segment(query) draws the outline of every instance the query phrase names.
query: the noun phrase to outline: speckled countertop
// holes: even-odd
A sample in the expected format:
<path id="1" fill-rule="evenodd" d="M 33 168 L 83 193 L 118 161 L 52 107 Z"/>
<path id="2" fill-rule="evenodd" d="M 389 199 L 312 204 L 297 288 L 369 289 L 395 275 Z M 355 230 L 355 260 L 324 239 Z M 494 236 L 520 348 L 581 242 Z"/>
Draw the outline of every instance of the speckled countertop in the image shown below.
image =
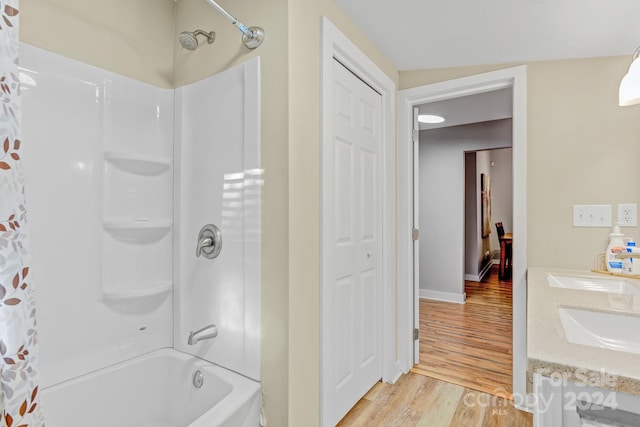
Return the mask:
<path id="1" fill-rule="evenodd" d="M 528 374 L 530 382 L 532 373 L 537 372 L 547 376 L 563 375 L 571 381 L 585 383 L 612 390 L 640 395 L 640 355 L 571 343 L 566 338 L 558 310 L 563 307 L 628 315 L 640 317 L 640 297 L 602 292 L 568 289 L 551 287 L 547 280 L 547 274 L 593 277 L 611 279 L 615 277 L 586 271 L 539 268 L 529 268 L 528 273 L 527 284 L 527 340 Z M 640 338 L 640 330 L 629 330 L 629 333 Z M 635 283 L 640 290 L 640 280 L 626 279 Z"/>

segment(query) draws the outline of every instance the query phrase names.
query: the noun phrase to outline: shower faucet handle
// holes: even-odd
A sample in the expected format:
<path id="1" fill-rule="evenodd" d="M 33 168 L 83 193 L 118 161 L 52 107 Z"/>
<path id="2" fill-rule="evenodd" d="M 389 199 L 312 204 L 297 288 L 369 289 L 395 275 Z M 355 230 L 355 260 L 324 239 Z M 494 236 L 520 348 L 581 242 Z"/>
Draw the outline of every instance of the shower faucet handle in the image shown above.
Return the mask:
<path id="1" fill-rule="evenodd" d="M 206 248 L 210 248 L 214 243 L 212 238 L 208 237 L 204 238 L 201 238 L 198 243 L 196 251 L 196 256 L 198 256 L 202 255 L 203 249 Z"/>
<path id="2" fill-rule="evenodd" d="M 208 259 L 216 258 L 220 253 L 222 245 L 222 237 L 219 228 L 212 224 L 207 224 L 199 232 L 196 250 L 196 257 L 202 256 Z"/>

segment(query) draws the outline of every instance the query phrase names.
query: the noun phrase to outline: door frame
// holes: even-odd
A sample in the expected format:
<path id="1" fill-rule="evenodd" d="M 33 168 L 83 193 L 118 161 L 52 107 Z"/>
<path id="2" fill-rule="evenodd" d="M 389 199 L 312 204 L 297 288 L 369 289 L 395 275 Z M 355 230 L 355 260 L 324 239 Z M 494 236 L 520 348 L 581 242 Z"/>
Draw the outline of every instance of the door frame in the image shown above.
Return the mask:
<path id="1" fill-rule="evenodd" d="M 513 253 L 513 385 L 514 401 L 519 409 L 528 410 L 524 405 L 526 394 L 526 274 L 527 266 L 526 189 L 527 118 L 526 65 L 514 67 L 402 90 L 398 94 L 398 149 L 397 166 L 398 176 L 398 280 L 399 286 L 398 337 L 401 368 L 405 373 L 413 366 L 414 350 L 413 330 L 415 300 L 418 296 L 414 296 L 412 239 L 413 217 L 413 147 L 412 137 L 413 107 L 426 103 L 492 91 L 509 87 L 513 87 L 513 133 L 512 137 L 513 185 L 513 234 L 518 237 Z"/>
<path id="2" fill-rule="evenodd" d="M 324 367 L 326 362 L 331 355 L 326 354 L 326 341 L 331 330 L 331 311 L 328 307 L 324 283 L 326 275 L 324 269 L 324 222 L 330 214 L 325 211 L 324 177 L 331 166 L 323 157 L 324 147 L 331 143 L 332 128 L 331 111 L 333 103 L 332 76 L 332 66 L 335 58 L 354 74 L 382 96 L 382 113 L 383 197 L 383 249 L 381 310 L 382 316 L 382 366 L 381 379 L 386 382 L 394 382 L 402 374 L 397 349 L 397 338 L 398 326 L 396 322 L 396 315 L 398 306 L 396 272 L 396 168 L 395 117 L 396 87 L 394 82 L 371 60 L 350 41 L 328 18 L 323 16 L 321 32 L 321 207 L 321 262 L 320 281 L 321 285 L 320 324 L 321 353 L 320 372 L 320 395 L 321 425 L 326 425 L 323 402 L 329 387 L 323 387 L 326 381 Z"/>

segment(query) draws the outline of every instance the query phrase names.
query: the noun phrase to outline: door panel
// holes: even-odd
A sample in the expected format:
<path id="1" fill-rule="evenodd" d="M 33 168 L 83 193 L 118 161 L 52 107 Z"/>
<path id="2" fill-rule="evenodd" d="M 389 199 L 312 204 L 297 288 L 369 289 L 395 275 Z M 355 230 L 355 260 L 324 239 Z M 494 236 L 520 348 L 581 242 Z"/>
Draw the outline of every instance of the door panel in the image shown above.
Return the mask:
<path id="1" fill-rule="evenodd" d="M 352 234 L 353 222 L 353 180 L 352 176 L 353 172 L 353 146 L 345 141 L 337 140 L 335 146 L 335 158 L 334 162 L 335 168 L 335 182 L 341 183 L 341 191 L 335 199 L 335 214 L 334 219 L 336 227 L 336 244 L 353 244 L 353 238 Z"/>
<path id="2" fill-rule="evenodd" d="M 352 308 L 353 302 L 353 277 L 347 277 L 336 280 L 334 305 L 335 309 L 334 313 L 335 317 L 333 333 L 335 340 L 333 359 L 335 362 L 335 382 L 338 388 L 342 387 L 349 379 L 353 377 L 353 367 L 350 362 L 351 357 L 344 357 L 344 355 L 351 355 L 353 351 L 353 344 L 350 332 L 350 328 L 344 325 L 353 325 L 354 321 Z"/>

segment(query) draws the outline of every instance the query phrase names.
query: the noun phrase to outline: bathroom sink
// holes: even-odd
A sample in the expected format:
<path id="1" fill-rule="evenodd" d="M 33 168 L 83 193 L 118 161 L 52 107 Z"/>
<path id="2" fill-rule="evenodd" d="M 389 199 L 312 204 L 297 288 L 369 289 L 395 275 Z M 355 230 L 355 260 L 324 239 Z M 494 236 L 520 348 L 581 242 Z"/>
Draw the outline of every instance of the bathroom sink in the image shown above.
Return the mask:
<path id="1" fill-rule="evenodd" d="M 559 313 L 567 340 L 572 343 L 631 353 L 640 354 L 640 336 L 637 332 L 640 328 L 640 317 L 565 308 L 560 308 Z"/>
<path id="2" fill-rule="evenodd" d="M 550 286 L 560 288 L 583 290 L 612 293 L 631 295 L 640 295 L 640 288 L 631 280 L 613 277 L 609 278 L 571 276 L 569 275 L 547 274 L 547 280 Z"/>

